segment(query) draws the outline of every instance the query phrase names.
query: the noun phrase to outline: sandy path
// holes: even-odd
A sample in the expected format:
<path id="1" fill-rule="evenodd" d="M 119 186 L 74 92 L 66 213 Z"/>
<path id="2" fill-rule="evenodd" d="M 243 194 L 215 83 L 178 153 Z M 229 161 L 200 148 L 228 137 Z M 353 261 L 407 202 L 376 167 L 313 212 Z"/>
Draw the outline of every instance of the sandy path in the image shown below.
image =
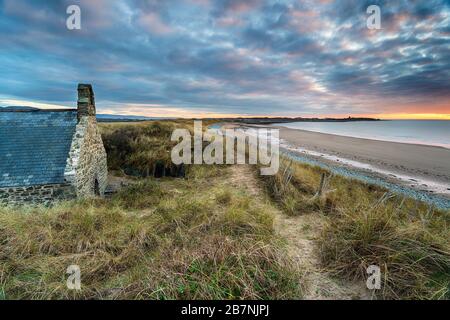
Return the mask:
<path id="1" fill-rule="evenodd" d="M 318 256 L 316 250 L 316 241 L 324 221 L 322 216 L 313 214 L 291 217 L 284 214 L 280 210 L 276 210 L 274 226 L 277 233 L 281 235 L 287 242 L 287 253 L 299 266 L 304 273 L 304 278 L 300 279 L 306 282 L 306 290 L 304 293 L 304 299 L 368 299 L 369 297 L 363 285 L 359 283 L 338 282 L 330 277 L 325 271 L 320 268 Z M 232 186 L 243 187 L 254 197 L 260 197 L 262 201 L 265 197 L 265 192 L 262 188 L 261 183 L 256 176 L 257 173 L 253 167 L 248 165 L 234 165 L 230 168 L 232 172 L 230 182 Z"/>

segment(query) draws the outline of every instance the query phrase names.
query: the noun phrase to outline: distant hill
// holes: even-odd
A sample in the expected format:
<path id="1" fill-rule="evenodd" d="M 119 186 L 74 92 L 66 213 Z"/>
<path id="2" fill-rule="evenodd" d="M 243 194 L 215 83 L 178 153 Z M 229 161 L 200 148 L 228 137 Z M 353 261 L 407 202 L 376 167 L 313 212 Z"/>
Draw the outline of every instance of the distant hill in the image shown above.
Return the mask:
<path id="1" fill-rule="evenodd" d="M 172 118 L 154 117 L 137 116 L 131 115 L 117 115 L 101 114 L 97 114 L 97 120 L 100 122 L 126 122 L 141 121 L 162 120 L 170 119 Z"/>
<path id="2" fill-rule="evenodd" d="M 336 118 L 313 118 L 291 117 L 277 117 L 279 118 L 271 117 L 250 117 L 248 118 L 229 118 L 215 119 L 217 120 L 235 122 L 239 122 L 247 124 L 273 124 L 295 122 L 343 122 L 364 121 L 381 121 L 380 119 L 372 118 L 358 117 Z M 207 120 L 206 118 L 202 120 Z"/>
<path id="3" fill-rule="evenodd" d="M 6 112 L 23 112 L 38 111 L 41 109 L 27 106 L 7 106 L 5 107 L 0 107 L 0 113 L 1 111 Z"/>
<path id="4" fill-rule="evenodd" d="M 155 117 L 150 117 L 130 115 L 117 115 L 101 114 L 97 114 L 97 120 L 100 122 L 126 122 L 141 121 L 162 120 L 169 119 L 171 118 Z M 62 111 L 77 110 L 75 109 L 43 109 L 27 106 L 9 106 L 1 107 L 0 105 L 0 112 L 28 112 L 51 111 Z"/>

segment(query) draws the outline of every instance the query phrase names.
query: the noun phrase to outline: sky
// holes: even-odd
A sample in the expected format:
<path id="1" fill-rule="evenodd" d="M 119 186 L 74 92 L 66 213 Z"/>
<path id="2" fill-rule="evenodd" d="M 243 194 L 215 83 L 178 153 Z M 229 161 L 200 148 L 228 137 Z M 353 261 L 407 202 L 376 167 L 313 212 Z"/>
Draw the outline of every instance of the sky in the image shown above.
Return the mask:
<path id="1" fill-rule="evenodd" d="M 366 116 L 385 118 L 415 118 L 450 119 L 450 0 L 340 0 L 293 1 L 289 0 L 163 0 L 126 0 L 120 1 L 98 0 L 0 0 L 0 106 L 19 105 L 42 107 L 76 107 L 76 88 L 78 83 L 92 83 L 95 92 L 98 113 L 174 117 L 263 116 L 335 117 Z M 81 8 L 81 30 L 70 30 L 66 27 L 67 7 L 74 4 Z M 377 4 L 381 10 L 381 30 L 371 30 L 367 26 L 366 8 Z"/>

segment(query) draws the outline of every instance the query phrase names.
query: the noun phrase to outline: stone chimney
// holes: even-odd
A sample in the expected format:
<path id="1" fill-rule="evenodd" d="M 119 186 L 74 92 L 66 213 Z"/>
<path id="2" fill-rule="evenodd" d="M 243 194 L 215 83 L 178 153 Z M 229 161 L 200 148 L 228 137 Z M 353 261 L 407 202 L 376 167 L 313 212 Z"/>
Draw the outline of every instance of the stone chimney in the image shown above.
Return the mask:
<path id="1" fill-rule="evenodd" d="M 78 121 L 84 116 L 95 116 L 96 114 L 95 102 L 94 93 L 91 85 L 89 84 L 78 84 L 78 99 L 77 103 L 78 117 Z"/>

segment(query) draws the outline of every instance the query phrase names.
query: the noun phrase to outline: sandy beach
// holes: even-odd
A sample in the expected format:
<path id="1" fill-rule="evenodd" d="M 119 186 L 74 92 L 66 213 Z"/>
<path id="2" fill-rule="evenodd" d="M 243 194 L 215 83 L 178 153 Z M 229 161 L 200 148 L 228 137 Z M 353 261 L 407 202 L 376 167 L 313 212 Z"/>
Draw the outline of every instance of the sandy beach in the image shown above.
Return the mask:
<path id="1" fill-rule="evenodd" d="M 438 193 L 450 194 L 450 149 L 440 147 L 392 142 L 365 139 L 341 136 L 286 128 L 279 126 L 272 126 L 280 129 L 280 138 L 293 149 L 316 156 L 323 157 L 328 160 L 340 161 L 356 167 L 367 168 L 388 175 L 392 178 L 397 178 L 409 181 L 411 186 L 415 186 Z"/>
<path id="2" fill-rule="evenodd" d="M 276 128 L 280 130 L 280 148 L 299 155 L 304 158 L 312 159 L 316 162 L 326 164 L 326 167 L 333 167 L 344 168 L 367 177 L 371 177 L 379 181 L 385 181 L 392 185 L 397 185 L 429 196 L 438 195 L 446 199 L 445 206 L 449 206 L 450 192 L 450 149 L 443 147 L 365 139 L 287 128 L 280 125 L 245 125 L 233 123 L 227 123 L 221 128 L 252 127 L 265 127 Z"/>

